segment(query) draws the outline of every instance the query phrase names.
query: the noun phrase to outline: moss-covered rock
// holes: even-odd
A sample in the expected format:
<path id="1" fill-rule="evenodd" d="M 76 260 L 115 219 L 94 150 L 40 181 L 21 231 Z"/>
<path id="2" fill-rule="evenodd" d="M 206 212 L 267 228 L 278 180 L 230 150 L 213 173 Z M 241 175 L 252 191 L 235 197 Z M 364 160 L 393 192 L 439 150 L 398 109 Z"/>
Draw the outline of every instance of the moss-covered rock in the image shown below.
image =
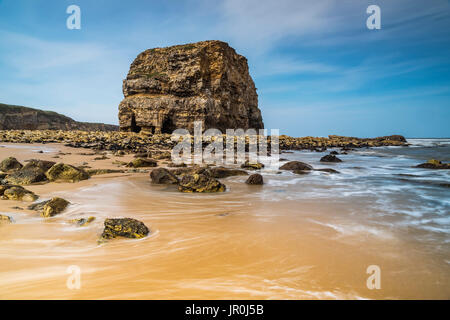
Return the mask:
<path id="1" fill-rule="evenodd" d="M 138 220 L 130 218 L 107 218 L 104 223 L 104 229 L 100 239 L 112 239 L 118 237 L 133 238 L 137 239 L 142 238 L 148 235 L 150 231 L 145 225 L 144 223 Z"/>
<path id="2" fill-rule="evenodd" d="M 3 199 L 10 200 L 23 201 L 28 202 L 32 202 L 38 199 L 39 197 L 32 192 L 20 186 L 1 186 L 0 191 L 0 195 L 1 195 Z"/>
<path id="3" fill-rule="evenodd" d="M 16 158 L 12 157 L 9 157 L 0 162 L 0 171 L 6 172 L 10 172 L 21 169 L 23 166 Z"/>
<path id="4" fill-rule="evenodd" d="M 168 170 L 164 168 L 156 168 L 158 169 L 153 169 L 151 173 L 150 172 L 150 176 L 152 183 L 159 184 L 178 184 L 179 180 L 178 179 L 173 173 Z"/>
<path id="5" fill-rule="evenodd" d="M 251 170 L 259 170 L 263 168 L 264 168 L 264 164 L 258 162 L 254 163 L 247 161 L 245 163 L 241 165 L 241 168 Z"/>
<path id="6" fill-rule="evenodd" d="M 25 185 L 29 185 L 48 181 L 47 177 L 42 169 L 38 168 L 23 168 L 10 174 L 6 177 L 4 181 L 9 184 Z"/>
<path id="7" fill-rule="evenodd" d="M 434 169 L 450 169 L 450 163 L 443 163 L 440 161 L 435 159 L 431 159 L 426 162 L 427 163 L 420 164 L 416 166 L 417 168 Z"/>
<path id="8" fill-rule="evenodd" d="M 43 210 L 41 213 L 41 216 L 46 218 L 55 216 L 56 215 L 64 211 L 70 203 L 66 200 L 61 198 L 56 197 L 54 198 L 53 198 L 44 205 Z"/>
<path id="9" fill-rule="evenodd" d="M 192 175 L 184 175 L 181 180 L 178 187 L 179 191 L 184 192 L 208 193 L 215 192 L 223 192 L 226 190 L 226 186 L 214 178 L 210 177 L 209 175 L 203 174 L 194 174 Z"/>
<path id="10" fill-rule="evenodd" d="M 49 169 L 46 173 L 47 179 L 51 181 L 72 182 L 77 182 L 83 180 L 89 179 L 89 174 L 84 170 L 67 164 L 61 163 L 57 163 Z"/>
<path id="11" fill-rule="evenodd" d="M 155 167 L 157 166 L 157 162 L 155 160 L 151 159 L 138 158 L 136 159 L 127 164 L 127 167 L 135 168 L 150 167 Z"/>

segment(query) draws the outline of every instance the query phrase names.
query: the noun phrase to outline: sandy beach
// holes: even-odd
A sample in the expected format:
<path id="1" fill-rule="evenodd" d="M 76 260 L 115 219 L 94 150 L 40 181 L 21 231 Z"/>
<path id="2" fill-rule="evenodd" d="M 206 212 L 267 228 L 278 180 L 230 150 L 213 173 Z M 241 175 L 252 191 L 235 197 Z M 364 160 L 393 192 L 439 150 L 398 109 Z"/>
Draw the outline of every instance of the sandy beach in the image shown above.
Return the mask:
<path id="1" fill-rule="evenodd" d="M 66 211 L 52 218 L 42 219 L 37 212 L 26 209 L 29 203 L 7 200 L 0 201 L 0 212 L 13 218 L 15 223 L 0 225 L 0 299 L 346 299 L 400 299 L 430 298 L 445 299 L 450 297 L 449 251 L 445 233 L 431 241 L 418 241 L 431 235 L 414 227 L 403 228 L 392 214 L 379 215 L 375 221 L 369 214 L 370 200 L 361 198 L 339 200 L 332 195 L 320 200 L 294 197 L 290 187 L 298 177 L 276 173 L 268 169 L 262 173 L 267 182 L 264 186 L 245 185 L 245 175 L 221 179 L 227 186 L 226 193 L 208 194 L 187 194 L 178 192 L 176 187 L 151 184 L 148 172 L 134 173 L 116 173 L 94 176 L 90 179 L 75 183 L 53 183 L 25 186 L 45 200 L 57 196 L 68 200 L 71 204 Z M 79 155 L 91 150 L 66 147 L 61 144 L 1 144 L 0 159 L 13 156 L 22 162 L 29 159 L 51 160 L 79 166 L 86 165 L 95 169 L 119 169 L 112 161 L 132 161 L 133 155 L 117 157 L 108 152 L 105 160 L 93 160 L 98 155 Z M 105 218 L 128 217 L 140 220 L 150 229 L 150 235 L 142 239 L 115 239 L 103 244 L 97 244 Z M 368 275 L 365 271 L 369 265 L 379 265 L 382 271 L 382 290 L 369 290 L 366 285 Z M 66 284 L 68 277 L 67 268 L 74 265 L 81 269 L 81 289 L 71 291 Z M 71 224 L 69 220 L 90 216 L 97 218 L 85 228 Z M 284 179 L 282 186 L 277 179 Z"/>

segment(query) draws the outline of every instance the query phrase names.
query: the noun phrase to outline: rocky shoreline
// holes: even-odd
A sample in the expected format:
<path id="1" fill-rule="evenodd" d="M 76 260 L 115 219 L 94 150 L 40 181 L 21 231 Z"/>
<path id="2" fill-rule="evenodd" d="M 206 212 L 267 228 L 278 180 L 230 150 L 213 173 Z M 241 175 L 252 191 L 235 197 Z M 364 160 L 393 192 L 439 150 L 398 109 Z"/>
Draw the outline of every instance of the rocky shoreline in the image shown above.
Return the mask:
<path id="1" fill-rule="evenodd" d="M 170 150 L 177 144 L 171 140 L 171 134 L 151 134 L 123 132 L 84 131 L 40 130 L 0 130 L 0 142 L 17 143 L 62 143 L 69 147 L 80 148 L 84 148 L 96 150 L 121 151 L 128 153 L 140 153 L 153 151 L 160 152 Z M 322 152 L 327 150 L 327 148 L 340 148 L 344 149 L 361 148 L 388 146 L 407 146 L 408 144 L 405 138 L 400 135 L 395 135 L 373 138 L 361 138 L 332 135 L 328 137 L 293 137 L 282 135 L 279 138 L 280 150 L 309 150 Z M 193 145 L 193 136 L 190 137 Z M 267 141 L 270 142 L 270 136 Z"/>

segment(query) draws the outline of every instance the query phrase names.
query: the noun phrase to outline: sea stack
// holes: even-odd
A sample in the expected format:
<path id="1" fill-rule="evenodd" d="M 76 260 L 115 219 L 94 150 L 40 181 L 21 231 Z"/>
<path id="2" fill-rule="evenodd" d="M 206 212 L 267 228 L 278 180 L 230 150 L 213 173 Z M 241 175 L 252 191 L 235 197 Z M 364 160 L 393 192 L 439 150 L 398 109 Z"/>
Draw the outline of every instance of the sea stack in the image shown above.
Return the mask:
<path id="1" fill-rule="evenodd" d="M 129 72 L 123 83 L 124 100 L 119 104 L 119 116 L 120 130 L 128 132 L 171 133 L 178 128 L 186 129 L 193 133 L 194 121 L 202 121 L 203 129 L 216 128 L 225 133 L 226 129 L 248 128 L 259 129 L 264 128 L 261 113 L 258 107 L 258 98 L 253 80 L 250 75 L 246 58 L 238 53 L 225 42 L 214 40 L 162 48 L 149 49 L 139 54 L 131 65 Z"/>

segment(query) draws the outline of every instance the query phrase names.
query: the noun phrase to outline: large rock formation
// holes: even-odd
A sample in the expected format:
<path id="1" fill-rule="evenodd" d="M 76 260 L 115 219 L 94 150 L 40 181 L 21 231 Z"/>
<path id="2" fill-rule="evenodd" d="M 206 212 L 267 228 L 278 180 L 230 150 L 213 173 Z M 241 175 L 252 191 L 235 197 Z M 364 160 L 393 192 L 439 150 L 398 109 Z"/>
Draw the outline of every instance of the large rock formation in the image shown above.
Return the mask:
<path id="1" fill-rule="evenodd" d="M 0 130 L 72 130 L 95 131 L 117 131 L 118 127 L 114 125 L 110 125 L 101 123 L 94 123 L 78 122 L 68 117 L 55 112 L 36 109 L 21 106 L 2 104 L 0 102 Z"/>
<path id="2" fill-rule="evenodd" d="M 255 86 L 248 69 L 247 59 L 239 54 L 225 42 L 217 41 L 205 41 L 192 44 L 180 45 L 164 48 L 149 49 L 139 54 L 131 65 L 129 72 L 123 83 L 123 92 L 125 99 L 119 104 L 119 119 L 121 131 L 171 133 L 174 129 L 183 128 L 193 132 L 194 120 L 203 121 L 203 129 L 216 128 L 224 132 L 227 128 L 258 129 L 263 128 L 263 124 L 261 114 L 258 108 L 258 99 Z"/>

